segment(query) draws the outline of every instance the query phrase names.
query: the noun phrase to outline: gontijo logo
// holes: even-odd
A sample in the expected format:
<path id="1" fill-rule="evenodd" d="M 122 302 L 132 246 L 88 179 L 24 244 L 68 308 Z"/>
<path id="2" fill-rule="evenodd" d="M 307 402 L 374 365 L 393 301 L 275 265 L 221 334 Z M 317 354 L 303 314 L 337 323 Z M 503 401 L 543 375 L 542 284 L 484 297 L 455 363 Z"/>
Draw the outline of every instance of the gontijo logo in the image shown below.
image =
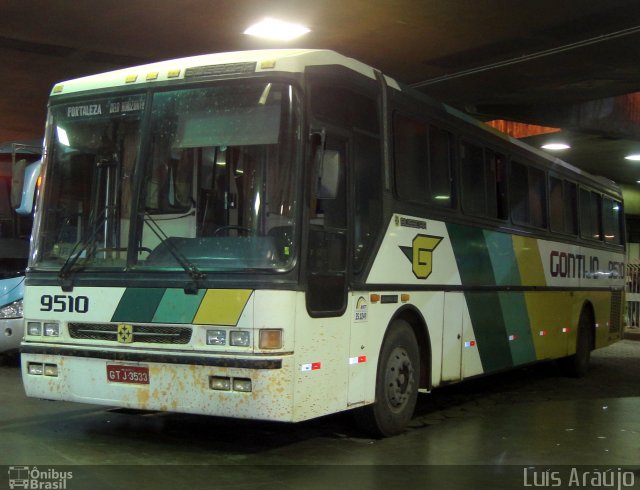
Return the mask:
<path id="1" fill-rule="evenodd" d="M 415 276 L 419 279 L 426 279 L 431 275 L 433 268 L 433 252 L 443 239 L 443 237 L 434 236 L 422 234 L 417 234 L 412 241 L 412 247 L 400 247 L 403 252 L 412 263 L 412 269 Z"/>

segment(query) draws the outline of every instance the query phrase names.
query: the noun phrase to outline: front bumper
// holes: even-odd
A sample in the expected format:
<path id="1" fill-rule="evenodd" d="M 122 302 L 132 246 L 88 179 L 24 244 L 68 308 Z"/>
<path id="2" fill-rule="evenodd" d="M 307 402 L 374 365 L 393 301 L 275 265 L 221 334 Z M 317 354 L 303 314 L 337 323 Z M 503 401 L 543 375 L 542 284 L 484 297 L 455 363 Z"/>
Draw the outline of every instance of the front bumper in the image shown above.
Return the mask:
<path id="1" fill-rule="evenodd" d="M 294 361 L 292 355 L 262 357 L 254 356 L 234 357 L 189 352 L 153 353 L 142 351 L 107 351 L 99 349 L 51 346 L 44 344 L 23 343 L 21 352 L 23 381 L 27 395 L 31 397 L 87 403 L 145 410 L 155 410 L 243 418 L 293 422 L 293 371 Z M 148 383 L 113 382 L 109 378 L 107 365 L 148 369 Z M 212 388 L 211 378 L 235 380 L 250 380 L 251 391 L 220 390 Z M 29 364 L 56 367 L 57 375 L 29 374 Z"/>

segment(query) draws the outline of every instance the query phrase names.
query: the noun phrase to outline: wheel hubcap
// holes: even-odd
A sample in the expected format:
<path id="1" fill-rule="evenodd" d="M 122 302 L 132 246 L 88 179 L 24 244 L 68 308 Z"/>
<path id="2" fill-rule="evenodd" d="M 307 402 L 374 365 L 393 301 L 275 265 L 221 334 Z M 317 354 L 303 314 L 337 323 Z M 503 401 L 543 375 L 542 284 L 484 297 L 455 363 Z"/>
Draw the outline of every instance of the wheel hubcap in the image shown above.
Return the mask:
<path id="1" fill-rule="evenodd" d="M 414 378 L 414 370 L 410 359 L 405 348 L 396 347 L 392 352 L 387 364 L 386 377 L 386 384 L 387 398 L 391 406 L 395 408 L 401 407 L 406 404 L 413 390 Z"/>

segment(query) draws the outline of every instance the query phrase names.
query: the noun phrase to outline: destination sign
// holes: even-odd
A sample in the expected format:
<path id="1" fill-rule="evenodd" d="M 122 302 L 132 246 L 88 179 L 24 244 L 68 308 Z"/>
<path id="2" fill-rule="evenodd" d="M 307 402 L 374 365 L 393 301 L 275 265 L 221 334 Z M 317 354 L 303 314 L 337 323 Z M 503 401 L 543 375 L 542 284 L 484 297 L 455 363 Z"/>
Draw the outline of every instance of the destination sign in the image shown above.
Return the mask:
<path id="1" fill-rule="evenodd" d="M 58 117 L 67 120 L 74 120 L 86 118 L 97 118 L 104 117 L 123 116 L 140 113 L 145 110 L 146 96 L 137 96 L 133 97 L 121 98 L 70 104 L 58 109 Z"/>

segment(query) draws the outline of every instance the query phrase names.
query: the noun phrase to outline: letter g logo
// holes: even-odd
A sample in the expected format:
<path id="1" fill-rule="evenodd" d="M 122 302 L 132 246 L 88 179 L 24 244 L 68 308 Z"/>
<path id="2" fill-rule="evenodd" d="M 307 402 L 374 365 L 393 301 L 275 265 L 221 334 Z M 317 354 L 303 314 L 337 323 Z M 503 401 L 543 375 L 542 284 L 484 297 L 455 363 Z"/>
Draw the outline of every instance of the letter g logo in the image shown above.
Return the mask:
<path id="1" fill-rule="evenodd" d="M 437 237 L 425 235 L 416 235 L 412 243 L 412 269 L 415 276 L 420 279 L 426 279 L 431 275 L 433 268 L 433 252 L 442 240 L 442 237 Z"/>

